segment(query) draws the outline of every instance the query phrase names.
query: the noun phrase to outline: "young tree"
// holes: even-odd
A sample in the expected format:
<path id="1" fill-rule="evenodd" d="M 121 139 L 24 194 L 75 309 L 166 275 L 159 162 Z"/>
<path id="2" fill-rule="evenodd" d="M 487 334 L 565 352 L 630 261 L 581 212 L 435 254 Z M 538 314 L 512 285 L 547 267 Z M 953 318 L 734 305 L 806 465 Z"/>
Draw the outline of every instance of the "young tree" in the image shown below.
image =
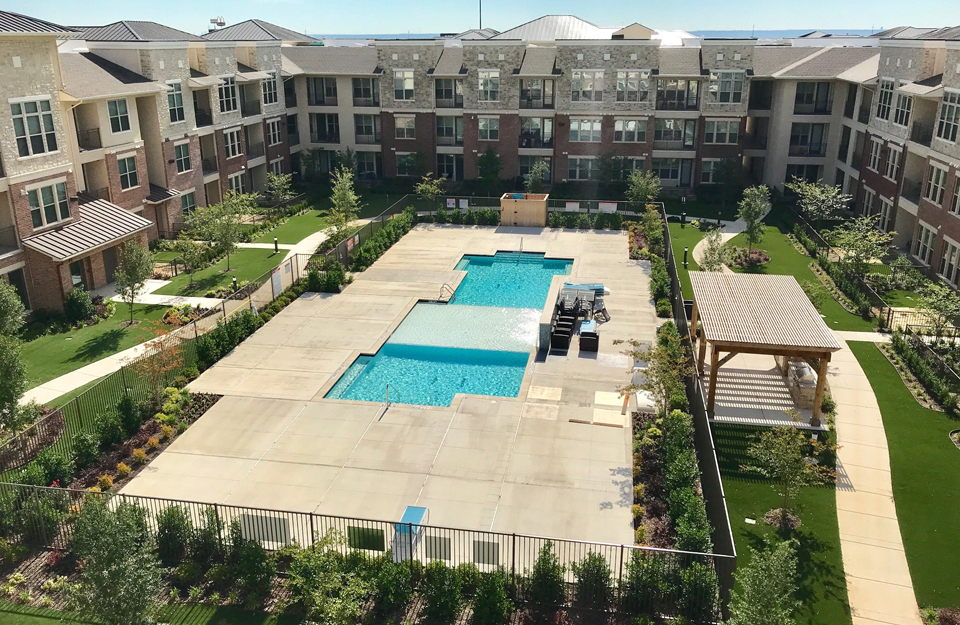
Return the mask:
<path id="1" fill-rule="evenodd" d="M 439 199 L 443 194 L 444 191 L 441 179 L 432 177 L 432 174 L 423 176 L 422 181 L 415 186 L 414 192 L 419 195 L 432 204 L 436 205 Z"/>
<path id="2" fill-rule="evenodd" d="M 661 187 L 660 180 L 657 174 L 651 171 L 646 171 L 636 170 L 629 176 L 627 190 L 625 195 L 633 211 L 639 212 L 648 203 L 656 201 L 659 195 Z"/>
<path id="3" fill-rule="evenodd" d="M 887 233 L 877 228 L 879 216 L 862 216 L 847 221 L 839 227 L 828 234 L 831 244 L 838 248 L 842 253 L 840 260 L 856 275 L 862 279 L 865 275 L 869 262 L 875 259 L 881 259 L 889 250 L 892 244 L 895 233 Z"/>
<path id="4" fill-rule="evenodd" d="M 793 176 L 791 182 L 785 183 L 785 187 L 795 192 L 798 197 L 798 205 L 807 218 L 813 221 L 819 231 L 821 221 L 845 209 L 853 197 L 842 193 L 840 186 L 825 185 L 822 181 L 812 182 Z"/>
<path id="5" fill-rule="evenodd" d="M 744 190 L 743 197 L 739 204 L 738 218 L 745 223 L 744 235 L 748 243 L 748 252 L 752 253 L 754 246 L 763 240 L 764 228 L 762 219 L 770 207 L 770 192 L 768 187 L 761 185 L 750 187 Z"/>
<path id="6" fill-rule="evenodd" d="M 936 338 L 939 340 L 947 326 L 953 325 L 960 315 L 960 298 L 953 289 L 938 283 L 930 283 L 921 297 L 919 303 L 919 309 L 933 327 Z"/>
<path id="7" fill-rule="evenodd" d="M 193 285 L 194 274 L 201 269 L 207 264 L 209 257 L 209 247 L 205 244 L 195 240 L 183 233 L 181 233 L 175 245 L 175 249 L 179 256 L 184 268 L 184 271 L 188 273 L 190 280 L 190 285 Z"/>
<path id="8" fill-rule="evenodd" d="M 16 290 L 12 285 L 0 280 L 0 335 L 11 336 L 18 336 L 24 324 L 26 315 L 25 308 Z"/>
<path id="9" fill-rule="evenodd" d="M 130 306 L 130 318 L 129 325 L 133 326 L 134 318 L 134 305 L 137 295 L 142 291 L 146 281 L 153 273 L 153 262 L 150 252 L 143 246 L 131 241 L 122 246 L 118 255 L 115 273 L 115 286 L 117 294 Z"/>
<path id="10" fill-rule="evenodd" d="M 743 167 L 741 162 L 738 158 L 728 157 L 722 159 L 716 163 L 714 170 L 714 180 L 720 192 L 721 206 L 726 207 L 727 203 L 735 201 L 743 189 Z"/>
<path id="11" fill-rule="evenodd" d="M 644 362 L 648 365 L 642 372 L 643 381 L 636 383 L 632 383 L 617 389 L 622 396 L 642 390 L 648 392 L 657 404 L 659 410 L 664 414 L 670 411 L 671 397 L 678 393 L 684 392 L 684 379 L 694 373 L 687 350 L 681 342 L 680 336 L 672 322 L 667 322 L 661 329 L 654 346 L 648 348 L 632 338 L 626 341 L 615 340 L 614 344 L 626 343 L 629 347 L 621 353 L 631 358 L 631 362 L 638 361 Z"/>
<path id="12" fill-rule="evenodd" d="M 268 171 L 266 184 L 267 188 L 267 195 L 271 202 L 280 203 L 293 197 L 294 193 L 291 187 L 292 179 L 292 174 L 275 174 Z"/>
<path id="13" fill-rule="evenodd" d="M 525 189 L 528 194 L 539 194 L 543 192 L 544 186 L 544 182 L 549 172 L 549 169 L 545 160 L 541 158 L 536 160 L 530 170 L 524 183 Z"/>
<path id="14" fill-rule="evenodd" d="M 626 159 L 624 158 L 607 153 L 601 154 L 597 160 L 597 178 L 599 182 L 608 184 L 619 183 L 623 181 L 625 177 L 625 171 Z"/>
<path id="15" fill-rule="evenodd" d="M 796 598 L 797 586 L 797 568 L 796 541 L 790 540 L 767 546 L 761 551 L 751 548 L 751 557 L 748 565 L 740 567 L 735 574 L 737 585 L 730 606 L 730 619 L 726 621 L 727 625 L 794 625 L 793 613 L 801 604 Z"/>
<path id="16" fill-rule="evenodd" d="M 832 452 L 836 448 L 835 444 L 812 439 L 807 432 L 792 426 L 786 425 L 767 429 L 753 440 L 746 453 L 755 463 L 742 467 L 746 471 L 757 473 L 773 481 L 773 487 L 781 498 L 780 507 L 767 513 L 770 522 L 784 532 L 799 527 L 800 521 L 792 509 L 795 498 L 804 487 L 822 484 L 834 479 L 837 473 L 831 468 L 820 464 L 817 459 L 825 452 Z M 799 415 L 794 412 L 789 413 L 795 420 L 799 420 Z"/>
<path id="17" fill-rule="evenodd" d="M 188 229 L 195 238 L 211 242 L 218 254 L 226 254 L 227 266 L 226 271 L 231 271 L 230 258 L 243 234 L 241 226 L 244 217 L 257 212 L 257 194 L 239 194 L 227 192 L 222 202 L 204 207 L 196 207 L 187 218 Z"/>
<path id="18" fill-rule="evenodd" d="M 313 181 L 319 177 L 320 169 L 320 148 L 314 148 L 301 151 L 301 165 L 303 169 L 304 179 Z"/>
<path id="19" fill-rule="evenodd" d="M 157 598 L 162 586 L 162 575 L 153 540 L 148 531 L 144 510 L 135 505 L 121 502 L 113 511 L 106 497 L 92 495 L 86 499 L 73 529 L 71 546 L 78 559 L 84 562 L 78 583 L 71 592 L 74 605 L 83 615 L 106 625 L 145 625 L 152 622 L 158 606 Z"/>
<path id="20" fill-rule="evenodd" d="M 26 368 L 22 360 L 21 349 L 21 342 L 15 337 L 4 335 L 0 335 L 0 391 L 0 431 L 12 433 L 19 429 L 20 422 L 19 402 L 26 389 Z"/>
<path id="21" fill-rule="evenodd" d="M 183 367 L 184 361 L 180 339 L 169 330 L 167 326 L 160 321 L 154 321 L 146 329 L 153 334 L 154 338 L 147 342 L 145 356 L 133 360 L 130 365 L 140 378 L 146 381 L 151 392 L 151 399 L 155 404 L 159 404 L 163 396 L 164 389 L 169 386 L 172 376 Z"/>
<path id="22" fill-rule="evenodd" d="M 500 181 L 500 175 L 502 168 L 502 161 L 498 153 L 489 147 L 477 160 L 479 176 L 486 193 L 491 196 L 495 196 L 499 195 Z"/>
<path id="23" fill-rule="evenodd" d="M 699 262 L 701 270 L 709 272 L 721 272 L 726 262 L 727 252 L 723 238 L 722 233 L 720 229 L 712 229 L 704 238 L 704 251 Z"/>
<path id="24" fill-rule="evenodd" d="M 341 167 L 336 170 L 333 175 L 333 187 L 331 197 L 331 207 L 327 210 L 332 225 L 328 230 L 330 237 L 338 242 L 342 238 L 350 224 L 356 219 L 360 206 L 359 197 L 354 188 L 354 174 L 353 170 Z"/>
<path id="25" fill-rule="evenodd" d="M 336 166 L 340 169 L 348 169 L 355 172 L 357 168 L 356 154 L 349 148 L 344 149 L 346 150 L 336 152 Z"/>

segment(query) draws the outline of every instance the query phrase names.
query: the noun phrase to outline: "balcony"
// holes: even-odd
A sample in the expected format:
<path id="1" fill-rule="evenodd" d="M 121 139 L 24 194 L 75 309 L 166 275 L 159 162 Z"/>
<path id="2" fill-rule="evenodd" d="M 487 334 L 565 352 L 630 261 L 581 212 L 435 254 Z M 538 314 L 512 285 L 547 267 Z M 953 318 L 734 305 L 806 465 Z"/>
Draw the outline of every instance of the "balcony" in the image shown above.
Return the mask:
<path id="1" fill-rule="evenodd" d="M 790 145 L 788 154 L 789 156 L 812 157 L 822 157 L 826 155 L 827 143 L 807 143 L 809 144 L 797 145 Z"/>
<path id="2" fill-rule="evenodd" d="M 19 248 L 16 230 L 14 226 L 4 228 L 0 228 L 0 256 L 18 250 Z"/>
<path id="3" fill-rule="evenodd" d="M 377 134 L 356 134 L 356 140 L 357 144 L 375 145 L 381 143 L 381 136 L 378 132 Z"/>
<path id="4" fill-rule="evenodd" d="M 380 102 L 379 95 L 373 95 L 375 96 L 365 97 L 353 96 L 353 105 L 356 107 L 380 107 Z"/>
<path id="5" fill-rule="evenodd" d="M 689 97 L 677 99 L 668 99 L 658 95 L 656 102 L 656 110 L 663 110 L 688 111 L 694 111 L 699 109 L 699 99 L 696 97 Z"/>
<path id="6" fill-rule="evenodd" d="M 308 97 L 308 106 L 338 106 L 338 97 L 334 95 L 335 96 L 326 96 L 318 98 L 316 97 Z"/>
<path id="7" fill-rule="evenodd" d="M 655 139 L 653 142 L 653 148 L 656 150 L 693 150 L 695 147 L 691 144 L 686 144 L 683 139 Z"/>
<path id="8" fill-rule="evenodd" d="M 923 183 L 904 178 L 900 194 L 901 198 L 905 199 L 918 206 L 922 193 Z"/>
<path id="9" fill-rule="evenodd" d="M 202 158 L 201 160 L 202 172 L 204 176 L 210 175 L 218 172 L 218 163 L 215 157 L 209 158 Z"/>
<path id="10" fill-rule="evenodd" d="M 922 122 L 914 122 L 911 129 L 910 140 L 923 146 L 930 147 L 932 143 L 933 133 L 933 126 L 921 123 Z"/>
<path id="11" fill-rule="evenodd" d="M 297 98 L 296 91 L 292 89 L 284 89 L 284 101 L 286 108 L 295 108 L 297 105 Z"/>
<path id="12" fill-rule="evenodd" d="M 542 97 L 538 98 L 532 97 L 524 97 L 522 94 L 519 103 L 521 109 L 554 109 L 554 102 L 552 97 Z"/>
<path id="13" fill-rule="evenodd" d="M 863 156 L 862 152 L 854 152 L 852 159 L 850 164 L 853 169 L 859 171 L 862 165 Z"/>
<path id="14" fill-rule="evenodd" d="M 247 145 L 247 150 L 246 152 L 248 160 L 257 158 L 265 156 L 265 146 L 263 142 L 257 142 L 255 143 L 251 143 Z"/>
<path id="15" fill-rule="evenodd" d="M 463 108 L 463 95 L 457 95 L 452 98 L 444 98 L 436 97 L 436 108 Z"/>
<path id="16" fill-rule="evenodd" d="M 858 112 L 857 121 L 863 124 L 868 124 L 870 116 L 870 107 L 865 107 L 861 106 Z"/>
<path id="17" fill-rule="evenodd" d="M 311 143 L 327 143 L 340 144 L 340 137 L 339 132 L 313 132 L 311 135 Z"/>
<path id="18" fill-rule="evenodd" d="M 757 150 L 762 150 L 766 149 L 768 137 L 764 136 L 746 135 L 744 138 L 744 149 Z"/>
<path id="19" fill-rule="evenodd" d="M 261 114 L 261 105 L 260 101 L 255 100 L 251 101 L 246 101 L 241 103 L 241 113 L 243 117 L 249 117 L 259 115 Z"/>
<path id="20" fill-rule="evenodd" d="M 437 146 L 463 146 L 463 136 L 462 135 L 458 136 L 437 136 Z"/>
<path id="21" fill-rule="evenodd" d="M 538 135 L 521 135 L 519 139 L 519 148 L 552 148 L 554 144 L 553 137 L 543 138 Z"/>
<path id="22" fill-rule="evenodd" d="M 794 115 L 827 115 L 831 114 L 833 103 L 832 99 L 826 102 L 802 103 L 796 102 L 794 108 Z"/>
<path id="23" fill-rule="evenodd" d="M 288 132 L 288 145 L 292 146 L 300 144 L 300 137 L 298 132 Z"/>
<path id="24" fill-rule="evenodd" d="M 108 188 L 104 187 L 105 188 L 89 189 L 78 192 L 78 196 L 79 204 L 83 204 L 97 200 L 110 200 Z"/>
<path id="25" fill-rule="evenodd" d="M 195 108 L 196 127 L 213 126 L 213 121 L 212 113 L 210 110 Z"/>
<path id="26" fill-rule="evenodd" d="M 99 127 L 86 130 L 77 130 L 79 147 L 81 151 L 87 151 L 99 149 L 102 147 L 101 137 Z"/>
<path id="27" fill-rule="evenodd" d="M 847 163 L 847 156 L 849 152 L 849 141 L 848 143 L 840 145 L 838 153 L 838 159 L 840 162 Z"/>

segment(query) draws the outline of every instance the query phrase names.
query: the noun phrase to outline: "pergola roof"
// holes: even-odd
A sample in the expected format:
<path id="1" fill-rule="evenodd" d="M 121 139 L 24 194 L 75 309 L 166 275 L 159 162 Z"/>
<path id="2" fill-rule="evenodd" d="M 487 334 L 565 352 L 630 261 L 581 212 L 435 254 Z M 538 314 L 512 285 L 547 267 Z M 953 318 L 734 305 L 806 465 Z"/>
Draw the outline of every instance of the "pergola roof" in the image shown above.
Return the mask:
<path id="1" fill-rule="evenodd" d="M 838 351 L 842 347 L 793 276 L 763 275 L 693 271 L 689 274 L 692 284 L 695 302 L 706 340 L 714 345 L 743 350 L 760 349 L 767 351 L 781 350 L 795 352 L 821 353 Z"/>

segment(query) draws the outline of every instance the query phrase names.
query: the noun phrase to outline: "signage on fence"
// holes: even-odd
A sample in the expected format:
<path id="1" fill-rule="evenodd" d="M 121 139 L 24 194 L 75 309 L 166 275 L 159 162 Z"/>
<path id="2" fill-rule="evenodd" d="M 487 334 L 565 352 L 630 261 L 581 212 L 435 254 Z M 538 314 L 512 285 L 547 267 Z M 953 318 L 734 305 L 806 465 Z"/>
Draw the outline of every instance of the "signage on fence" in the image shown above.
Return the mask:
<path id="1" fill-rule="evenodd" d="M 456 208 L 456 199 L 454 198 L 447 198 L 446 201 L 446 207 L 452 209 Z"/>
<path id="2" fill-rule="evenodd" d="M 469 207 L 469 199 L 460 199 L 460 208 L 463 209 L 468 209 Z"/>
<path id="3" fill-rule="evenodd" d="M 354 242 L 353 237 L 349 238 L 346 243 L 348 252 L 352 251 L 352 250 L 354 246 Z"/>
<path id="4" fill-rule="evenodd" d="M 272 288 L 273 298 L 276 299 L 283 290 L 282 283 L 282 276 L 279 266 L 271 272 L 271 284 Z"/>
<path id="5" fill-rule="evenodd" d="M 612 213 L 616 212 L 617 208 L 617 202 L 599 202 L 599 211 L 602 213 Z"/>
<path id="6" fill-rule="evenodd" d="M 566 201 L 565 206 L 566 210 L 579 211 L 580 207 L 580 203 L 575 201 Z"/>

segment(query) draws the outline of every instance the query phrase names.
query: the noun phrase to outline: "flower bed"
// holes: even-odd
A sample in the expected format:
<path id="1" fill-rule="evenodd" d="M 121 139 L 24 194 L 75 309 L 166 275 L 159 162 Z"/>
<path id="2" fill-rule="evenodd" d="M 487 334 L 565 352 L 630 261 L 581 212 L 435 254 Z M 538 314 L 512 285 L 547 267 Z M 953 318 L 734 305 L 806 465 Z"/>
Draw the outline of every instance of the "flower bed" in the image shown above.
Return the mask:
<path id="1" fill-rule="evenodd" d="M 763 250 L 757 249 L 749 250 L 743 247 L 733 247 L 729 249 L 728 256 L 729 264 L 743 268 L 749 268 L 761 266 L 769 262 L 771 257 Z"/>
<path id="2" fill-rule="evenodd" d="M 184 304 L 179 306 L 174 306 L 166 310 L 161 320 L 163 324 L 177 328 L 204 317 L 208 309 L 198 306 L 193 306 L 190 304 Z"/>
<path id="3" fill-rule="evenodd" d="M 906 336 L 899 332 L 894 332 L 889 344 L 882 345 L 881 349 L 900 374 L 905 384 L 920 404 L 928 408 L 958 415 L 958 395 L 938 373 L 939 362 L 935 362 L 932 355 L 917 347 L 911 342 L 919 339 Z"/>

